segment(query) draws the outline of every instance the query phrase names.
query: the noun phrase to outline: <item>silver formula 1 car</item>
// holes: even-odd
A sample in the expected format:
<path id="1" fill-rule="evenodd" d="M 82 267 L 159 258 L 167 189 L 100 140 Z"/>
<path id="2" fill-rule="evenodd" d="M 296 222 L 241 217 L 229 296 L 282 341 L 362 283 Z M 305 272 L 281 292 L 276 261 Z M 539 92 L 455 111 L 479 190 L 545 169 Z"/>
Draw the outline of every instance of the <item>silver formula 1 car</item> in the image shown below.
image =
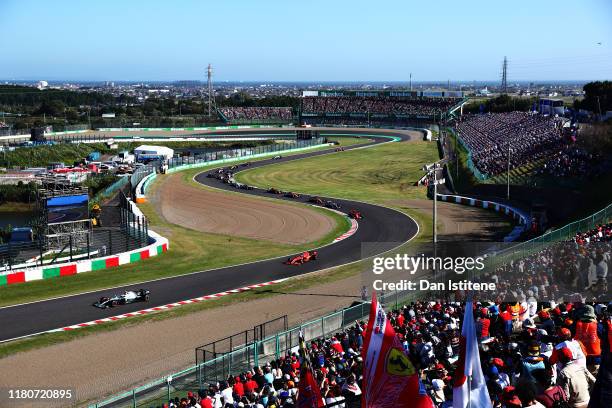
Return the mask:
<path id="1" fill-rule="evenodd" d="M 121 294 L 117 294 L 109 297 L 101 297 L 98 302 L 92 304 L 96 307 L 104 309 L 126 304 L 138 302 L 147 302 L 150 297 L 150 291 L 145 289 L 140 289 L 137 291 L 128 290 Z"/>

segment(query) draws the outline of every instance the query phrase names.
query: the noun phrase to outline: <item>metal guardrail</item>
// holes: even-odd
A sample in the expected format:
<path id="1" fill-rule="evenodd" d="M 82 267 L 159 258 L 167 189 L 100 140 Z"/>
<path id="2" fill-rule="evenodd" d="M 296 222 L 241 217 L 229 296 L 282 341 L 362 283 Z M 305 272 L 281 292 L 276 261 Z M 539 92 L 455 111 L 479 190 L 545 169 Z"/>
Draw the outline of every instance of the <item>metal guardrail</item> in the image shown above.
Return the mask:
<path id="1" fill-rule="evenodd" d="M 370 306 L 369 302 L 364 302 L 292 328 L 239 348 L 209 361 L 192 366 L 184 370 L 157 379 L 149 383 L 131 390 L 114 396 L 90 406 L 91 408 L 112 407 L 148 407 L 160 405 L 177 396 L 184 397 L 188 391 L 196 391 L 206 384 L 213 383 L 225 378 L 229 374 L 235 374 L 277 359 L 299 346 L 299 332 L 303 332 L 306 342 L 328 336 L 351 326 L 357 321 L 368 317 Z M 385 307 L 396 309 L 407 302 L 411 301 L 414 293 L 410 291 L 404 291 L 378 295 L 378 299 Z"/>

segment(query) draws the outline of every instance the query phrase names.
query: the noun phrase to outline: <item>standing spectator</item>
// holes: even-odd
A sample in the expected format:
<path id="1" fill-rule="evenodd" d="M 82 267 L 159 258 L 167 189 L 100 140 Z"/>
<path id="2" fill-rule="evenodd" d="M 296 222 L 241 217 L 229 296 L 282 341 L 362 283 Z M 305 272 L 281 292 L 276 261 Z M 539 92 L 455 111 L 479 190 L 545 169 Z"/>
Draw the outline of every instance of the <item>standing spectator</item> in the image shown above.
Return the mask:
<path id="1" fill-rule="evenodd" d="M 531 381 L 535 381 L 532 375 L 533 372 L 538 369 L 545 369 L 544 359 L 540 354 L 540 345 L 537 341 L 533 341 L 528 345 L 527 355 L 522 361 L 522 365 L 521 378 L 525 378 Z"/>
<path id="2" fill-rule="evenodd" d="M 559 385 L 563 388 L 564 392 L 568 397 L 570 405 L 574 408 L 587 408 L 590 399 L 589 390 L 595 379 L 591 373 L 584 367 L 573 361 L 573 356 L 569 348 L 563 348 L 559 354 L 559 359 L 562 365 L 562 369 L 560 370 L 557 381 Z"/>
<path id="3" fill-rule="evenodd" d="M 599 367 L 601 358 L 601 345 L 598 333 L 598 324 L 594 309 L 591 305 L 585 305 L 582 309 L 582 315 L 576 323 L 576 333 L 574 338 L 582 343 L 586 350 L 587 366 L 594 375 Z"/>

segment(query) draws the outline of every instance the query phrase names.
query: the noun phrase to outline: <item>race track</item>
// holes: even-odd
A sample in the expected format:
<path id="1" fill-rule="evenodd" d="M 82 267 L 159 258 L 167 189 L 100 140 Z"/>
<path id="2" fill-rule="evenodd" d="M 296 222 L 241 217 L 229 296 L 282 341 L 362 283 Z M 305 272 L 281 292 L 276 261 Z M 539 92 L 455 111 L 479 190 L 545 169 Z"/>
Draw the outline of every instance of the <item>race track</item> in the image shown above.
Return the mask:
<path id="1" fill-rule="evenodd" d="M 354 235 L 337 243 L 319 248 L 319 260 L 299 266 L 284 265 L 285 257 L 205 271 L 143 283 L 38 302 L 0 308 L 0 342 L 62 327 L 180 301 L 239 288 L 252 284 L 287 278 L 352 262 L 362 259 L 362 243 L 377 242 L 377 254 L 387 251 L 414 237 L 418 231 L 418 226 L 411 218 L 395 210 L 375 205 L 345 200 L 332 199 L 342 206 L 342 210 L 357 209 L 367 216 L 359 223 L 359 227 Z M 95 308 L 91 305 L 100 297 L 141 287 L 149 289 L 152 295 L 150 302 L 133 304 L 105 310 Z M 346 147 L 346 151 L 389 141 L 389 138 L 375 137 L 385 135 L 399 137 L 404 141 L 419 138 L 418 132 L 404 131 L 377 131 L 369 129 L 327 129 L 321 134 L 365 134 L 376 139 L 370 143 Z M 325 154 L 335 154 L 333 148 L 286 157 L 279 160 L 266 160 L 253 163 L 251 168 Z M 246 194 L 272 196 L 260 190 L 238 190 L 208 178 L 201 172 L 195 180 L 213 187 L 229 189 Z"/>

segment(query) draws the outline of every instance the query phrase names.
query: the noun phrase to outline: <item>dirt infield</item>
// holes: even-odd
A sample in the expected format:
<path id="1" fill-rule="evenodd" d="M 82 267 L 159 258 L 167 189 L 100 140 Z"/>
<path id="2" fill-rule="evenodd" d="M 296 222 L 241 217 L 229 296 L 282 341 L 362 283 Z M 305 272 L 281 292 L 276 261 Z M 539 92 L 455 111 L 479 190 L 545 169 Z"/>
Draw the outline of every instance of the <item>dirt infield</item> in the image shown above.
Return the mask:
<path id="1" fill-rule="evenodd" d="M 149 197 L 158 214 L 165 218 L 168 222 L 199 231 L 266 240 L 287 244 L 302 244 L 319 240 L 332 231 L 335 227 L 335 221 L 319 212 L 305 207 L 249 197 L 242 194 L 234 194 L 202 188 L 187 183 L 182 180 L 182 175 L 178 173 L 164 176 L 155 184 Z"/>

